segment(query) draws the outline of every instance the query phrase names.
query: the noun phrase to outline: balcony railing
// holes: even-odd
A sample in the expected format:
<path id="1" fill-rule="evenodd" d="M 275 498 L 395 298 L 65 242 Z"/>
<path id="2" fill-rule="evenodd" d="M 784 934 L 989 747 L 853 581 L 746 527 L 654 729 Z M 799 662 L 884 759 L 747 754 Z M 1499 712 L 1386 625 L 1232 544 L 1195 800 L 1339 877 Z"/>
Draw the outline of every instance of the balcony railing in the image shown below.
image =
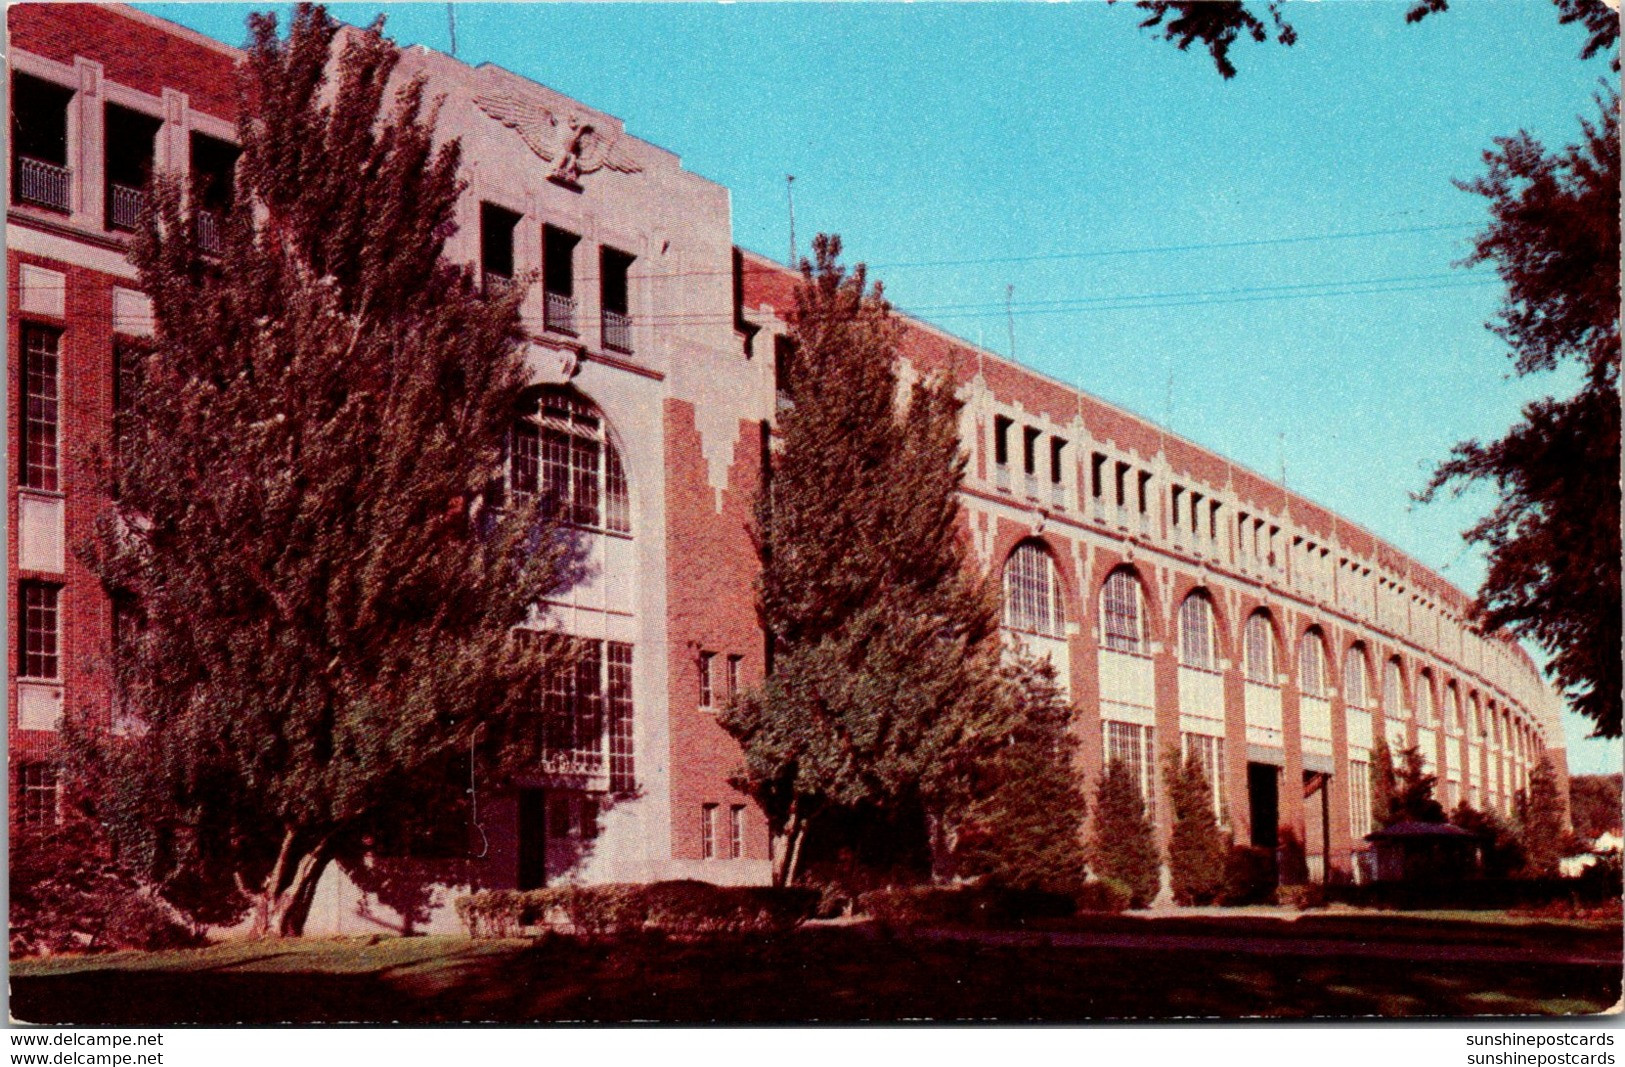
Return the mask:
<path id="1" fill-rule="evenodd" d="M 70 212 L 70 191 L 72 172 L 68 168 L 28 157 L 19 157 L 17 197 L 19 202 L 43 207 L 62 212 Z"/>
<path id="2" fill-rule="evenodd" d="M 573 297 L 556 292 L 544 291 L 544 325 L 546 330 L 575 335 L 575 318 L 576 302 Z"/>
<path id="3" fill-rule="evenodd" d="M 1050 486 L 1050 493 L 1051 503 L 1055 508 L 1062 509 L 1066 508 L 1066 494 L 1064 485 L 1060 482 L 1052 482 Z"/>
<path id="4" fill-rule="evenodd" d="M 483 291 L 486 296 L 492 298 L 499 298 L 506 295 L 515 282 L 511 276 L 488 270 L 482 273 L 481 279 Z"/>
<path id="5" fill-rule="evenodd" d="M 216 212 L 200 210 L 196 214 L 196 228 L 199 247 L 205 252 L 213 254 L 223 253 L 223 239 L 220 216 Z"/>
<path id="6" fill-rule="evenodd" d="M 146 202 L 146 195 L 141 189 L 115 183 L 109 183 L 109 211 L 108 226 L 113 229 L 129 231 L 136 229 L 139 218 Z"/>
<path id="7" fill-rule="evenodd" d="M 1037 500 L 1039 497 L 1039 483 L 1037 477 L 1033 474 L 1029 473 L 1024 475 L 1024 488 L 1026 497 L 1031 500 Z"/>
<path id="8" fill-rule="evenodd" d="M 995 484 L 997 489 L 1007 491 L 1011 490 L 1011 474 L 1008 465 L 1002 464 L 995 464 Z"/>
<path id="9" fill-rule="evenodd" d="M 632 328 L 632 320 L 629 315 L 605 308 L 601 312 L 602 345 L 607 349 L 627 354 L 633 353 Z"/>

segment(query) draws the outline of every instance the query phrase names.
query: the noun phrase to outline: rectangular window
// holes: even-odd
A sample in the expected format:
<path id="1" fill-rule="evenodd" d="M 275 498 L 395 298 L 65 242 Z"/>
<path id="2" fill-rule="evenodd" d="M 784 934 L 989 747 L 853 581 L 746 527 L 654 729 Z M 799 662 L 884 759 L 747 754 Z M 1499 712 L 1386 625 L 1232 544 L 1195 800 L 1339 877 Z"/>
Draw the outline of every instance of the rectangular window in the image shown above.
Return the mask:
<path id="1" fill-rule="evenodd" d="M 23 582 L 20 587 L 20 606 L 22 611 L 20 656 L 22 678 L 57 680 L 60 675 L 59 636 L 60 632 L 59 603 L 59 587 L 37 582 Z"/>
<path id="2" fill-rule="evenodd" d="M 487 202 L 480 202 L 480 249 L 482 278 L 488 295 L 497 291 L 513 280 L 515 272 L 515 232 L 522 216 L 498 205 Z"/>
<path id="3" fill-rule="evenodd" d="M 22 765 L 19 772 L 18 821 L 24 827 L 44 828 L 56 825 L 59 818 L 59 775 L 56 767 L 40 763 L 31 763 Z"/>
<path id="4" fill-rule="evenodd" d="M 702 804 L 701 835 L 701 853 L 702 859 L 710 860 L 717 858 L 717 828 L 718 804 Z"/>
<path id="5" fill-rule="evenodd" d="M 235 168 L 240 151 L 235 145 L 194 131 L 190 139 L 190 171 L 198 241 L 203 251 L 217 254 L 223 251 L 222 222 L 231 205 L 234 194 Z"/>
<path id="6" fill-rule="evenodd" d="M 729 854 L 731 859 L 744 859 L 745 811 L 745 805 L 734 805 L 730 807 L 729 820 L 729 837 L 730 841 Z"/>
<path id="7" fill-rule="evenodd" d="M 1053 485 L 1062 485 L 1064 467 L 1063 463 L 1064 453 L 1067 443 L 1064 439 L 1052 436 L 1050 452 L 1050 479 Z"/>
<path id="8" fill-rule="evenodd" d="M 699 707 L 704 708 L 712 708 L 714 704 L 713 665 L 716 653 L 702 650 L 698 659 L 699 685 Z"/>
<path id="9" fill-rule="evenodd" d="M 1128 476 L 1130 468 L 1127 463 L 1120 462 L 1116 463 L 1116 491 L 1115 498 L 1116 506 L 1120 509 L 1126 508 L 1128 501 Z"/>
<path id="10" fill-rule="evenodd" d="M 1105 469 L 1107 461 L 1107 457 L 1099 453 L 1092 453 L 1091 460 L 1091 497 L 1098 501 L 1105 496 Z"/>
<path id="11" fill-rule="evenodd" d="M 610 770 L 609 781 L 610 790 L 615 793 L 629 793 L 635 789 L 634 771 L 633 647 L 630 643 L 607 642 L 607 704 Z"/>
<path id="12" fill-rule="evenodd" d="M 994 416 L 994 442 L 995 464 L 999 466 L 1009 466 L 1009 434 L 1013 424 L 1012 420 L 1003 416 Z"/>
<path id="13" fill-rule="evenodd" d="M 31 488 L 52 491 L 60 489 L 59 468 L 60 396 L 59 331 L 26 323 L 22 328 L 24 389 L 25 408 L 21 425 L 22 485 Z"/>
<path id="14" fill-rule="evenodd" d="M 1118 762 L 1126 767 L 1137 784 L 1149 818 L 1154 819 L 1154 806 L 1153 727 L 1107 720 L 1103 724 L 1105 735 L 1105 752 L 1107 763 Z"/>
<path id="15" fill-rule="evenodd" d="M 1184 496 L 1184 488 L 1178 485 L 1171 485 L 1170 490 L 1172 525 L 1178 529 L 1182 524 Z"/>
<path id="16" fill-rule="evenodd" d="M 153 168 L 156 138 L 161 126 L 161 119 L 110 103 L 105 106 L 104 146 L 105 226 L 111 230 L 134 231 L 146 197 L 146 188 Z"/>
<path id="17" fill-rule="evenodd" d="M 743 656 L 737 655 L 729 655 L 726 660 L 726 695 L 730 700 L 739 694 L 740 686 L 740 668 Z"/>
<path id="18" fill-rule="evenodd" d="M 1137 486 L 1137 509 L 1139 514 L 1144 516 L 1149 514 L 1151 473 L 1139 472 Z"/>
<path id="19" fill-rule="evenodd" d="M 1037 466 L 1037 444 L 1041 436 L 1041 431 L 1031 427 L 1025 427 L 1023 431 L 1023 471 L 1029 477 L 1036 476 Z"/>
<path id="20" fill-rule="evenodd" d="M 546 329 L 572 335 L 576 334 L 573 262 L 574 249 L 579 240 L 578 236 L 551 226 L 544 226 L 543 259 L 544 325 Z"/>
<path id="21" fill-rule="evenodd" d="M 509 447 L 509 471 L 510 487 L 515 497 L 522 500 L 539 493 L 542 483 L 542 458 L 540 430 L 528 420 L 517 420 L 512 428 Z"/>
<path id="22" fill-rule="evenodd" d="M 774 376 L 775 390 L 777 397 L 786 402 L 793 400 L 793 367 L 795 352 L 795 342 L 787 336 L 780 335 L 774 337 Z"/>
<path id="23" fill-rule="evenodd" d="M 1371 813 L 1372 782 L 1371 765 L 1367 762 L 1353 759 L 1349 764 L 1350 825 L 1352 838 L 1357 842 L 1363 840 L 1366 834 L 1372 832 Z"/>
<path id="24" fill-rule="evenodd" d="M 604 676 L 604 642 L 576 638 L 573 661 L 548 672 L 544 691 L 543 746 L 549 756 L 590 773 L 601 773 L 604 762 L 605 737 Z"/>
<path id="25" fill-rule="evenodd" d="M 68 168 L 68 109 L 73 96 L 73 90 L 23 74 L 14 74 L 12 78 L 12 201 L 66 213 L 71 209 L 71 172 Z"/>
<path id="26" fill-rule="evenodd" d="M 629 354 L 633 351 L 631 331 L 632 323 L 629 307 L 629 273 L 634 257 L 604 245 L 600 250 L 600 305 L 602 324 L 602 340 L 605 348 Z"/>

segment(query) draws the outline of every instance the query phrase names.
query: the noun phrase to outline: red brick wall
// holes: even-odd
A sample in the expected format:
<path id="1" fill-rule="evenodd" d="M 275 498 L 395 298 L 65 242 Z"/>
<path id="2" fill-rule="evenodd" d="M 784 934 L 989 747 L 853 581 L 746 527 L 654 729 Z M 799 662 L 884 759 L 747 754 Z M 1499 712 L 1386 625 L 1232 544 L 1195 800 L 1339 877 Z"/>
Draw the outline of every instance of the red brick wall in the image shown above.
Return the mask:
<path id="1" fill-rule="evenodd" d="M 220 48 L 202 43 L 180 28 L 164 30 L 111 6 L 88 4 L 24 3 L 10 7 L 7 13 L 11 47 L 71 65 L 77 55 L 101 63 L 106 79 L 158 97 L 166 87 L 189 95 L 191 107 L 223 120 L 236 120 L 234 58 Z"/>
<path id="2" fill-rule="evenodd" d="M 699 652 L 716 652 L 713 668 L 714 704 L 720 708 L 725 694 L 725 657 L 741 655 L 740 687 L 758 685 L 763 675 L 763 638 L 753 606 L 757 559 L 748 531 L 760 467 L 760 434 L 757 425 L 741 421 L 719 511 L 691 402 L 668 399 L 665 412 L 669 685 L 668 701 L 671 748 L 672 856 L 679 859 L 701 858 L 701 809 L 704 804 L 720 805 L 718 853 L 725 856 L 728 807 L 748 800 L 726 782 L 743 763 L 737 743 L 716 723 L 716 711 L 699 708 Z M 752 860 L 768 858 L 766 822 L 753 805 L 748 808 L 745 855 Z"/>
<path id="3" fill-rule="evenodd" d="M 65 571 L 61 574 L 19 570 L 17 537 L 9 538 L 7 600 L 12 639 L 7 648 L 8 678 L 15 680 L 20 669 L 19 581 L 35 579 L 59 585 L 59 666 L 65 695 L 64 716 L 107 716 L 109 704 L 110 607 L 99 583 L 77 556 L 105 503 L 89 463 L 92 450 L 106 445 L 112 407 L 112 354 L 111 290 L 119 279 L 74 265 L 8 252 L 8 350 L 11 354 L 8 382 L 8 477 L 13 488 L 7 499 L 7 519 L 13 532 L 17 529 L 22 403 L 21 331 L 25 321 L 61 329 L 59 344 L 59 485 L 65 496 Z M 64 318 L 21 314 L 18 272 L 24 262 L 65 274 Z M 8 724 L 12 765 L 50 754 L 60 735 L 44 731 L 22 731 L 17 728 L 16 689 L 12 683 Z"/>

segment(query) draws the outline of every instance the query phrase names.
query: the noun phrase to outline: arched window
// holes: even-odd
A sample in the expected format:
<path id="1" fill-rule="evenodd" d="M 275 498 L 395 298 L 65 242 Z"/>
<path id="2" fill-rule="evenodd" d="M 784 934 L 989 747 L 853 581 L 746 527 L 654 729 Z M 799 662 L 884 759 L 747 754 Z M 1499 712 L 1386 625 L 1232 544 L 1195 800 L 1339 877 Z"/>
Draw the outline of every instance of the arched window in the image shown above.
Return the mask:
<path id="1" fill-rule="evenodd" d="M 1181 605 L 1179 617 L 1180 643 L 1180 662 L 1186 666 L 1207 670 L 1217 670 L 1216 638 L 1214 614 L 1212 603 L 1204 592 L 1197 591 L 1190 594 Z"/>
<path id="2" fill-rule="evenodd" d="M 1005 565 L 1004 575 L 1005 625 L 1010 628 L 1047 637 L 1060 638 L 1065 636 L 1065 614 L 1060 585 L 1053 560 L 1046 548 L 1040 542 L 1026 541 L 1017 546 Z"/>
<path id="3" fill-rule="evenodd" d="M 540 493 L 552 503 L 563 520 L 575 526 L 618 533 L 631 533 L 630 501 L 624 467 L 596 407 L 572 391 L 551 388 L 540 395 L 536 414 L 517 419 L 510 433 L 507 488 L 519 499 Z"/>
<path id="4" fill-rule="evenodd" d="M 1106 649 L 1143 654 L 1146 642 L 1144 598 L 1139 581 L 1132 571 L 1121 569 L 1113 572 L 1104 584 L 1101 594 L 1102 643 Z"/>
<path id="5" fill-rule="evenodd" d="M 1433 679 L 1431 673 L 1424 670 L 1418 677 L 1416 689 L 1416 699 L 1417 715 L 1419 723 L 1424 726 L 1433 726 L 1436 722 L 1434 703 Z"/>
<path id="6" fill-rule="evenodd" d="M 1404 691 L 1402 670 L 1398 658 L 1386 661 L 1384 672 L 1383 705 L 1387 717 L 1394 719 L 1406 719 L 1408 715 L 1404 700 Z"/>
<path id="7" fill-rule="evenodd" d="M 1355 644 L 1345 651 L 1343 666 L 1343 684 L 1345 704 L 1353 707 L 1364 708 L 1368 706 L 1369 697 L 1368 676 L 1369 665 L 1365 648 L 1362 644 Z"/>
<path id="8" fill-rule="evenodd" d="M 1247 680 L 1257 683 L 1271 685 L 1276 684 L 1275 649 L 1275 631 L 1273 623 L 1267 612 L 1259 611 L 1249 617 L 1245 629 L 1245 675 Z"/>
<path id="9" fill-rule="evenodd" d="M 1471 732 L 1474 739 L 1482 739 L 1485 731 L 1482 709 L 1479 696 L 1476 692 L 1469 694 L 1469 708 Z"/>
<path id="10" fill-rule="evenodd" d="M 1458 733 L 1465 732 L 1465 725 L 1464 710 L 1458 685 L 1454 680 L 1447 684 L 1446 694 L 1447 698 L 1447 712 L 1451 726 Z"/>
<path id="11" fill-rule="evenodd" d="M 1319 628 L 1311 628 L 1301 636 L 1298 648 L 1298 686 L 1300 693 L 1313 697 L 1325 697 L 1327 688 L 1325 645 Z"/>

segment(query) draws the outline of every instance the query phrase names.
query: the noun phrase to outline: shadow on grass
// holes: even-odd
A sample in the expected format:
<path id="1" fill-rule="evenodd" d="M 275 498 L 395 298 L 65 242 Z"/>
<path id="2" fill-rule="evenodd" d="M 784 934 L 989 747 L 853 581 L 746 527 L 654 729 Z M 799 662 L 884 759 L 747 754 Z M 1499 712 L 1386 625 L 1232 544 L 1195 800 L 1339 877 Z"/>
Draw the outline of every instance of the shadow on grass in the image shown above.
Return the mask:
<path id="1" fill-rule="evenodd" d="M 783 937 L 725 938 L 686 944 L 650 935 L 601 944 L 554 936 L 534 943 L 482 944 L 448 941 L 402 958 L 401 943 L 310 950 L 304 969 L 278 959 L 276 971 L 219 970 L 212 949 L 165 968 L 121 966 L 13 973 L 12 1011 L 30 1022 L 154 1025 L 297 1022 L 586 1022 L 743 1023 L 956 1020 L 1059 1022 L 1122 1019 L 1450 1016 L 1573 1013 L 1605 1010 L 1621 996 L 1619 968 L 1548 964 L 1433 963 L 1415 968 L 1372 959 L 1264 957 L 1212 952 L 1155 952 L 917 940 L 850 928 L 804 930 Z"/>

